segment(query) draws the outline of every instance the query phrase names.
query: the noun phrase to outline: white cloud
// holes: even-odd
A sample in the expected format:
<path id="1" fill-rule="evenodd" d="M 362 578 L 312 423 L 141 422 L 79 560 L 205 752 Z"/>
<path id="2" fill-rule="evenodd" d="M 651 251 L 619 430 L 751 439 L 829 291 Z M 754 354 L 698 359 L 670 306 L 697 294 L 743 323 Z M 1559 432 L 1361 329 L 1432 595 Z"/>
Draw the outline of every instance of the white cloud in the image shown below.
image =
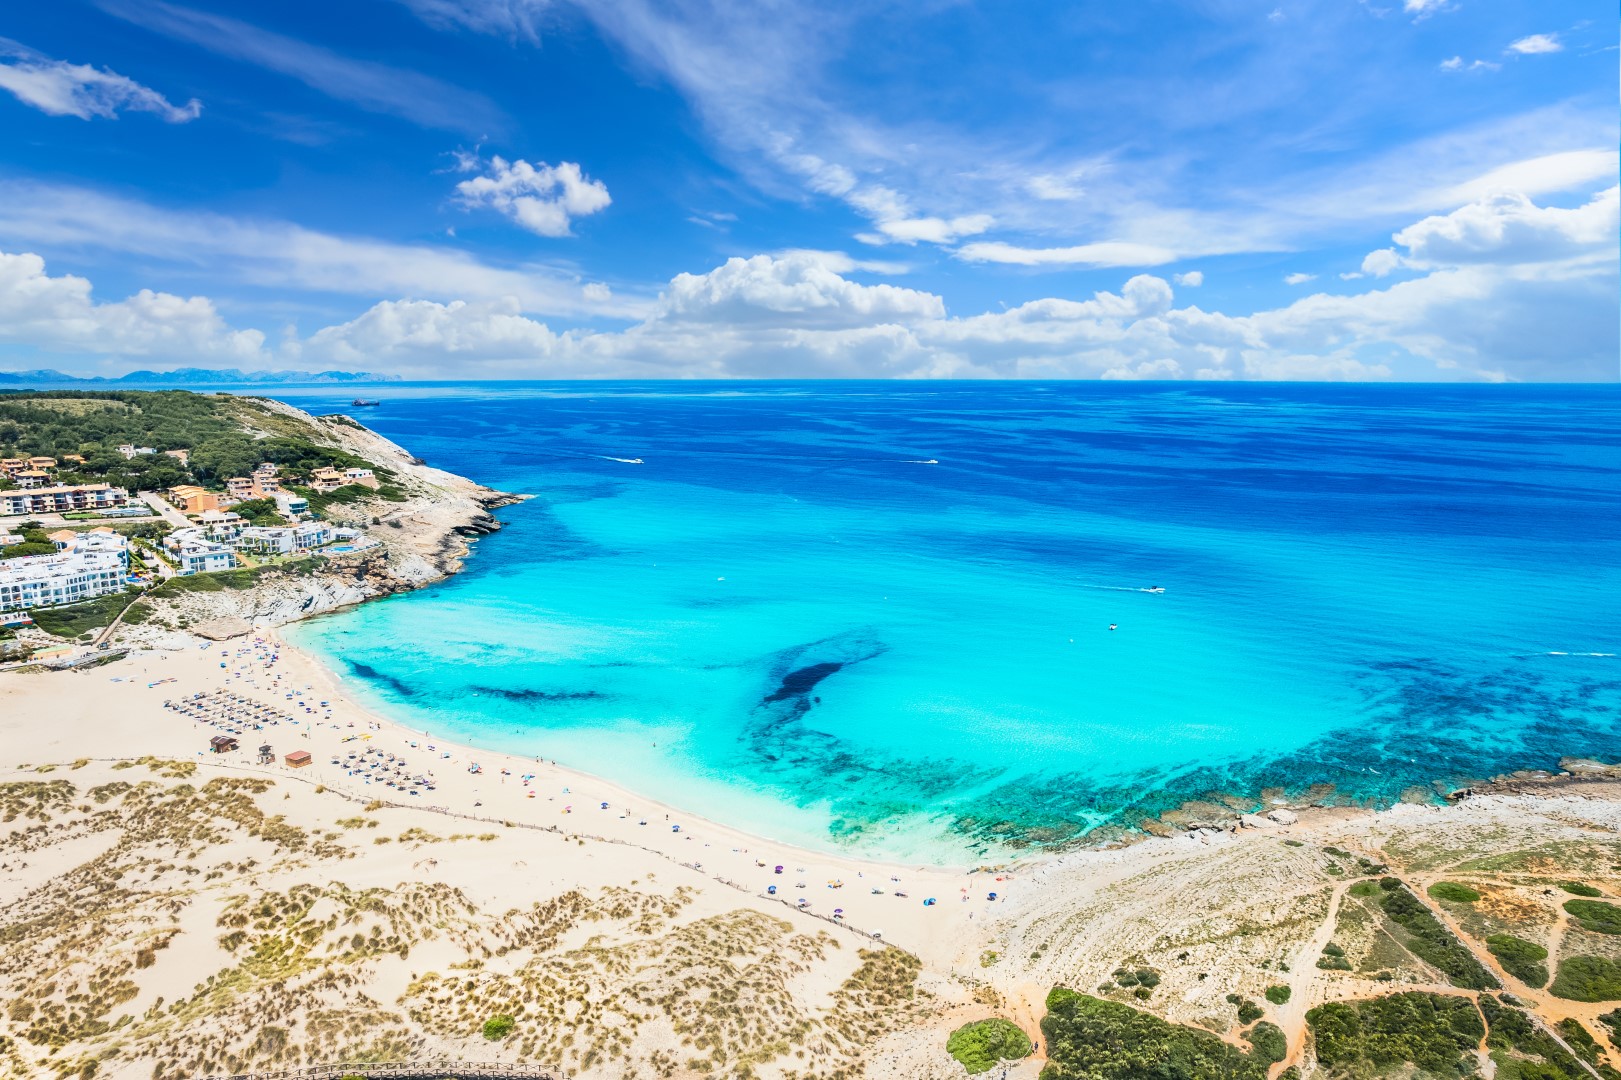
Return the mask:
<path id="1" fill-rule="evenodd" d="M 1303 272 L 1294 272 L 1284 276 L 1284 282 L 1289 285 L 1293 286 L 1307 283 L 1316 279 L 1317 275 Z"/>
<path id="2" fill-rule="evenodd" d="M 1173 280 L 1179 285 L 1187 287 L 1201 287 L 1204 281 L 1203 271 L 1194 270 L 1183 273 L 1175 274 Z"/>
<path id="3" fill-rule="evenodd" d="M 263 350 L 264 336 L 257 330 L 231 330 L 207 298 L 188 298 L 144 289 L 120 302 L 96 303 L 91 295 L 91 282 L 79 276 L 48 276 L 43 258 L 33 253 L 9 254 L 0 251 L 0 340 L 44 349 L 112 356 L 150 356 L 225 364 L 255 364 L 268 358 Z"/>
<path id="4" fill-rule="evenodd" d="M 0 235 L 10 244 L 140 256 L 146 264 L 169 264 L 173 273 L 208 280 L 228 278 L 244 284 L 353 296 L 401 295 L 442 300 L 516 297 L 527 311 L 556 315 L 640 316 L 648 309 L 648 301 L 630 297 L 598 302 L 585 294 L 574 272 L 542 265 L 498 266 L 482 262 L 454 246 L 398 243 L 315 231 L 286 222 L 178 212 L 77 187 L 0 183 Z"/>
<path id="5" fill-rule="evenodd" d="M 1556 34 L 1534 34 L 1514 41 L 1508 47 L 1507 52 L 1523 55 L 1552 54 L 1562 51 L 1564 47 Z"/>
<path id="6" fill-rule="evenodd" d="M 225 17 L 154 0 L 97 0 L 105 12 L 148 29 L 286 75 L 332 97 L 369 111 L 399 116 L 427 127 L 482 135 L 501 128 L 505 117 L 487 98 L 423 74 L 370 61 L 354 60 L 318 46 Z"/>
<path id="7" fill-rule="evenodd" d="M 776 257 L 766 255 L 730 259 L 722 266 L 704 275 L 684 273 L 673 279 L 665 293 L 658 318 L 684 322 L 700 321 L 739 324 L 766 322 L 776 325 L 813 325 L 821 328 L 889 322 L 910 322 L 944 317 L 944 302 L 936 295 L 886 284 L 868 286 L 849 281 L 833 270 L 823 252 L 792 252 Z"/>
<path id="8" fill-rule="evenodd" d="M 1496 63 L 1478 59 L 1467 63 L 1460 57 L 1456 55 L 1438 64 L 1441 71 L 1452 73 L 1466 71 L 1498 70 L 1502 66 Z"/>
<path id="9" fill-rule="evenodd" d="M 1614 180 L 1621 166 L 1621 153 L 1612 148 L 1589 148 L 1539 156 L 1503 165 L 1450 188 L 1440 195 L 1441 204 L 1451 206 L 1479 199 L 1501 191 L 1513 191 L 1532 196 L 1575 190 L 1591 190 L 1594 183 Z"/>
<path id="10" fill-rule="evenodd" d="M 173 105 L 159 92 L 109 70 L 52 59 L 9 39 L 0 38 L 0 87 L 8 91 L 24 103 L 52 116 L 71 116 L 86 120 L 98 117 L 110 119 L 125 111 L 153 112 L 169 123 L 183 123 L 198 118 L 202 105 L 195 97 L 182 106 Z"/>
<path id="11" fill-rule="evenodd" d="M 1387 248 L 1374 251 L 1365 256 L 1361 264 L 1361 273 L 1382 279 L 1405 265 L 1403 257 L 1392 248 Z"/>
<path id="12" fill-rule="evenodd" d="M 955 253 L 959 259 L 974 262 L 986 262 L 1030 266 L 1087 266 L 1098 267 L 1153 266 L 1175 261 L 1177 253 L 1166 248 L 1150 245 L 1125 242 L 1102 242 L 1059 248 L 1025 248 L 998 241 L 969 243 Z"/>
<path id="13" fill-rule="evenodd" d="M 573 219 L 598 213 L 612 203 L 608 190 L 602 182 L 586 178 L 578 164 L 564 161 L 554 167 L 543 162 L 536 166 L 521 159 L 512 162 L 495 155 L 486 163 L 478 159 L 464 156 L 459 167 L 464 171 L 484 168 L 484 174 L 460 182 L 455 186 L 461 203 L 467 207 L 491 207 L 530 231 L 546 237 L 568 237 Z"/>
<path id="14" fill-rule="evenodd" d="M 1396 234 L 1398 246 L 1369 256 L 1370 273 L 1385 263 L 1407 267 L 1412 278 L 1353 295 L 1312 294 L 1283 307 L 1240 316 L 1177 305 L 1171 283 L 1149 273 L 1133 276 L 1117 291 L 1035 300 L 1004 310 L 953 317 L 931 292 L 847 280 L 855 261 L 840 253 L 805 251 L 732 259 L 706 273 L 677 275 L 645 316 L 621 330 L 552 329 L 515 296 L 443 301 L 418 298 L 382 301 L 355 317 L 279 347 L 277 356 L 424 376 L 590 377 L 917 377 L 1279 379 L 1615 379 L 1620 344 L 1617 314 L 1616 191 L 1606 190 L 1575 209 L 1538 206 L 1522 196 L 1500 196 L 1415 222 Z M 83 279 L 50 279 L 35 256 L 15 256 L 0 284 L 0 339 L 83 353 L 163 347 L 164 355 L 263 355 L 258 334 L 225 327 L 209 301 L 146 293 L 120 304 L 95 305 Z"/>
<path id="15" fill-rule="evenodd" d="M 1615 259 L 1618 238 L 1621 234 L 1621 188 L 1611 187 L 1578 208 L 1539 207 L 1521 193 L 1503 193 L 1466 205 L 1451 213 L 1428 217 L 1394 234 L 1396 243 L 1409 249 L 1405 264 L 1420 268 L 1459 266 L 1483 262 L 1522 265 L 1586 258 Z"/>
<path id="16" fill-rule="evenodd" d="M 1422 19 L 1445 8 L 1447 0 L 1404 0 L 1403 9 L 1407 14 L 1415 15 L 1415 20 Z"/>

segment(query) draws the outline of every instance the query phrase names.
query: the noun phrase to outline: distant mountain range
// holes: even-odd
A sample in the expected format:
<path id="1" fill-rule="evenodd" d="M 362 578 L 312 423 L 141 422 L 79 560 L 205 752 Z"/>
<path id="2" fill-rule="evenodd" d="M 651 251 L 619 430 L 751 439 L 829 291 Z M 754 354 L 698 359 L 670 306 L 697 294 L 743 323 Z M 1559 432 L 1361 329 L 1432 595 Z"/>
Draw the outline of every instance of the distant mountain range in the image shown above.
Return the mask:
<path id="1" fill-rule="evenodd" d="M 293 371 L 244 371 L 237 369 L 182 368 L 164 372 L 145 370 L 133 371 L 115 378 L 74 376 L 60 371 L 45 369 L 11 372 L 0 371 L 0 386 L 79 385 L 126 386 L 184 386 L 207 385 L 357 383 L 401 381 L 397 375 L 332 370 L 317 372 Z"/>

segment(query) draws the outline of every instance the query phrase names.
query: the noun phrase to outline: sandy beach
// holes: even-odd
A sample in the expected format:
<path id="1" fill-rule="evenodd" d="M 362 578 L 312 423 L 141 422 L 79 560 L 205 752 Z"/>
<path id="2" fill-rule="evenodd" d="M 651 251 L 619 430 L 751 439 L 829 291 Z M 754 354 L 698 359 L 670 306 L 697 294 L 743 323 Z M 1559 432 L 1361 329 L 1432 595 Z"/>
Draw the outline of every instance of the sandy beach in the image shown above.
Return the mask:
<path id="1" fill-rule="evenodd" d="M 0 683 L 0 722 L 9 757 L 32 764 L 151 756 L 188 761 L 230 773 L 271 776 L 312 788 L 319 785 L 357 800 L 418 808 L 484 824 L 506 822 L 607 842 L 606 854 L 624 864 L 724 882 L 771 905 L 770 910 L 793 908 L 895 944 L 943 967 L 978 954 L 978 933 L 994 906 L 1016 897 L 1021 875 L 1017 869 L 931 868 L 833 856 L 771 841 L 638 796 L 603 780 L 538 760 L 460 745 L 403 727 L 348 700 L 337 675 L 266 628 L 247 637 L 218 642 L 198 641 L 180 651 L 144 650 L 116 664 L 79 673 L 8 677 Z M 214 696 L 229 692 L 274 710 L 282 717 L 259 730 L 236 722 L 209 723 L 164 706 L 191 701 L 195 711 L 247 718 L 246 710 Z M 432 775 L 433 790 L 388 787 L 383 773 L 388 754 L 404 761 L 406 776 Z M 219 755 L 208 750 L 210 737 L 240 731 L 238 750 Z M 291 769 L 284 756 L 299 749 L 312 754 L 311 765 Z M 266 742 L 275 749 L 274 764 L 257 764 L 258 747 Z"/>
<path id="2" fill-rule="evenodd" d="M 0 986 L 15 1004 L 0 1022 L 0 1075 L 26 1075 L 60 1044 L 80 1057 L 55 1061 L 104 1076 L 186 1078 L 326 1061 L 459 1059 L 544 1062 L 571 1076 L 700 1076 L 748 1059 L 762 1076 L 960 1078 L 944 1041 L 960 1024 L 997 1015 L 1013 1020 L 1038 1046 L 1006 1075 L 1031 1080 L 1043 1065 L 1040 1021 L 1054 985 L 1095 992 L 1245 1046 L 1232 1001 L 1248 1001 L 1284 1032 L 1292 1063 L 1313 1064 L 1305 1013 L 1316 1004 L 1402 990 L 1456 993 L 1429 963 L 1391 948 L 1350 883 L 1397 871 L 1419 891 L 1440 880 L 1468 880 L 1488 901 L 1440 912 L 1472 952 L 1543 1018 L 1593 1024 L 1610 1005 L 1577 1003 L 1511 979 L 1483 947 L 1483 935 L 1508 929 L 1568 952 L 1608 949 L 1602 935 L 1581 934 L 1549 897 L 1553 874 L 1621 895 L 1621 798 L 1607 774 L 1473 796 L 1458 804 L 1304 810 L 1294 824 L 1185 834 L 1034 859 L 1010 868 L 927 868 L 848 858 L 774 842 L 553 765 L 443 741 L 360 709 L 319 662 L 264 629 L 220 643 L 180 636 L 90 671 L 6 674 L 0 681 L 0 805 L 11 825 L 0 851 L 0 906 L 31 933 L 0 941 Z M 508 1011 L 518 1018 L 518 1035 L 493 1044 L 477 1034 L 486 1017 Z M 1113 983 L 1125 970 L 1157 974 L 1150 997 Z M 1331 941 L 1356 961 L 1349 970 L 1318 963 Z M 210 738 L 233 735 L 239 748 L 213 754 Z M 312 763 L 295 769 L 285 757 L 301 750 Z"/>

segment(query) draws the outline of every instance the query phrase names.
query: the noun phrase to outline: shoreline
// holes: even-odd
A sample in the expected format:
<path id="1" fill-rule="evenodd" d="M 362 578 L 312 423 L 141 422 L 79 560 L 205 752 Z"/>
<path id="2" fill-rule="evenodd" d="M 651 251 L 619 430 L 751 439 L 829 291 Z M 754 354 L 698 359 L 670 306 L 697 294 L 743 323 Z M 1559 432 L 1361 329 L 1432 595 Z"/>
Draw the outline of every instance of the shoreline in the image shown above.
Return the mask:
<path id="1" fill-rule="evenodd" d="M 356 802 L 404 808 L 630 847 L 764 900 L 774 900 L 823 920 L 837 907 L 844 927 L 950 966 L 973 952 L 979 934 L 1002 903 L 1028 899 L 1022 893 L 1055 870 L 1114 863 L 1136 849 L 1149 858 L 1199 845 L 1230 843 L 1237 833 L 1284 836 L 1354 819 L 1375 823 L 1493 795 L 1557 796 L 1564 788 L 1621 777 L 1621 767 L 1566 758 L 1576 768 L 1560 774 L 1522 771 L 1464 789 L 1446 802 L 1402 803 L 1386 808 L 1330 804 L 1293 807 L 1296 820 L 1285 823 L 1235 815 L 1230 822 L 1191 821 L 1179 831 L 1142 832 L 1105 844 L 1039 849 L 996 863 L 933 865 L 816 849 L 783 841 L 638 794 L 608 779 L 541 759 L 487 749 L 412 728 L 355 701 L 345 690 L 343 676 L 271 627 L 219 642 L 188 635 L 185 648 L 140 649 L 100 667 L 70 672 L 16 672 L 0 682 L 2 711 L 19 718 L 67 706 L 87 724 L 75 724 L 71 714 L 47 731 L 0 725 L 16 758 L 0 767 L 66 766 L 78 760 L 172 759 L 214 766 L 230 772 L 293 780 Z M 217 757 L 205 751 L 213 729 L 164 709 L 164 700 L 230 691 L 278 709 L 310 706 L 316 711 L 259 731 L 244 727 L 239 750 Z M 354 776 L 341 764 L 358 747 L 395 754 L 434 778 L 435 790 L 414 795 Z M 100 722 L 107 686 L 132 699 L 110 727 Z M 261 738 L 275 748 L 274 764 L 256 765 L 253 754 Z M 298 748 L 312 753 L 311 765 L 293 770 L 284 755 Z M 85 728 L 105 737 L 96 749 L 83 746 Z M 61 693 L 68 679 L 77 693 Z"/>

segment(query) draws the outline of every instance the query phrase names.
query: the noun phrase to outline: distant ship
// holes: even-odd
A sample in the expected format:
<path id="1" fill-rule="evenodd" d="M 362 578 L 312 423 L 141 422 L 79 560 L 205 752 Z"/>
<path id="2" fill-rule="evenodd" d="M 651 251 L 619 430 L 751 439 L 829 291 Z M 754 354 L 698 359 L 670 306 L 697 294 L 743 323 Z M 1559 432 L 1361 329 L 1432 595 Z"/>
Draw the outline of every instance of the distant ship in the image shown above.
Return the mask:
<path id="1" fill-rule="evenodd" d="M 360 398 L 356 398 L 351 403 L 351 407 L 376 407 L 381 405 L 380 400 L 367 400 Z"/>

